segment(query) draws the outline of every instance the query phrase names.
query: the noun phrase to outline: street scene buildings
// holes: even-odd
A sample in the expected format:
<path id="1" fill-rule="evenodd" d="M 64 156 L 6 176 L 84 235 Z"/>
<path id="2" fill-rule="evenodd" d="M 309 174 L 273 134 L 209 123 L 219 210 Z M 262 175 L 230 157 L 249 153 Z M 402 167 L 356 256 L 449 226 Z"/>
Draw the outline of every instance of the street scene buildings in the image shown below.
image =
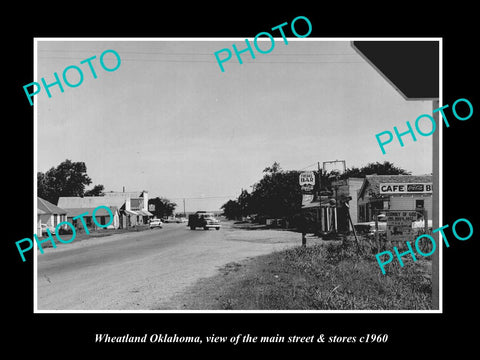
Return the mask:
<path id="1" fill-rule="evenodd" d="M 294 41 L 254 60 L 242 52 L 243 64 L 226 63 L 221 73 L 212 54 L 223 47 L 232 47 L 232 41 L 159 41 L 38 41 L 37 71 L 45 77 L 90 55 L 112 49 L 122 58 L 115 71 L 104 73 L 101 79 L 84 79 L 81 87 L 64 89 L 51 98 L 37 96 L 36 226 L 38 238 L 46 237 L 46 229 L 67 239 L 68 227 L 58 225 L 68 220 L 78 233 L 75 241 L 52 247 L 45 241 L 44 253 L 37 254 L 36 307 L 38 311 L 71 310 L 209 311 L 280 310 L 326 311 L 431 310 L 438 309 L 438 267 L 434 256 L 405 260 L 405 266 L 392 263 L 383 276 L 374 255 L 420 234 L 430 234 L 438 220 L 438 175 L 434 164 L 438 156 L 431 136 L 414 141 L 404 134 L 405 146 L 390 147 L 386 156 L 380 150 L 374 134 L 431 112 L 435 98 L 408 101 L 350 41 Z M 106 54 L 103 61 L 108 69 L 112 60 Z M 234 44 L 246 46 L 242 38 Z M 78 217 L 84 213 L 85 225 Z"/>

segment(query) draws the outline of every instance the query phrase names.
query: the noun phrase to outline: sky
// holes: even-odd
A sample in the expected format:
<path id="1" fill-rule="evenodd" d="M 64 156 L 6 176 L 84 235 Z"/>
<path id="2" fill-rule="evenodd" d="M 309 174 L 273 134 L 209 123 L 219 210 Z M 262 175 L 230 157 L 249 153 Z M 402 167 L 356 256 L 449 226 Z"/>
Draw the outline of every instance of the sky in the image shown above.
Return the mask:
<path id="1" fill-rule="evenodd" d="M 52 98 L 48 97 L 44 89 L 35 97 L 37 145 L 37 171 L 44 172 L 67 159 L 85 162 L 92 184 L 104 184 L 106 191 L 121 191 L 148 190 L 150 199 L 157 196 L 167 197 L 178 204 L 177 211 L 183 211 L 184 197 L 187 211 L 216 210 L 229 199 L 236 198 L 242 189 L 251 190 L 251 186 L 262 178 L 264 169 L 277 161 L 284 170 L 315 170 L 319 161 L 345 160 L 347 167 L 361 167 L 370 162 L 389 161 L 415 174 L 428 174 L 432 172 L 432 137 L 417 136 L 417 142 L 404 136 L 404 148 L 396 142 L 386 146 L 387 154 L 383 155 L 374 135 L 386 130 L 393 131 L 393 126 L 406 130 L 406 120 L 413 125 L 419 114 L 432 114 L 432 101 L 407 101 L 352 48 L 350 41 L 289 38 L 287 46 L 281 38 L 275 38 L 274 48 L 269 54 L 260 54 L 254 49 L 255 59 L 247 52 L 241 54 L 243 64 L 239 63 L 234 53 L 221 72 L 213 53 L 236 44 L 238 49 L 246 48 L 244 39 L 232 39 L 192 41 L 161 39 L 157 41 L 133 39 L 129 41 L 38 40 L 36 81 L 54 82 L 54 71 L 61 77 L 66 66 L 74 65 L 81 68 L 84 78 L 79 87 L 68 87 L 63 83 L 64 93 L 56 85 L 50 88 Z M 100 66 L 100 54 L 109 49 L 117 51 L 122 61 L 117 70 L 108 72 Z M 105 53 L 105 67 L 114 68 L 117 60 L 112 53 Z M 98 77 L 94 79 L 88 65 L 79 62 L 96 55 L 92 63 Z M 72 83 L 79 82 L 76 70 L 68 70 L 67 79 Z M 258 42 L 263 50 L 271 46 L 268 38 L 266 43 Z"/>

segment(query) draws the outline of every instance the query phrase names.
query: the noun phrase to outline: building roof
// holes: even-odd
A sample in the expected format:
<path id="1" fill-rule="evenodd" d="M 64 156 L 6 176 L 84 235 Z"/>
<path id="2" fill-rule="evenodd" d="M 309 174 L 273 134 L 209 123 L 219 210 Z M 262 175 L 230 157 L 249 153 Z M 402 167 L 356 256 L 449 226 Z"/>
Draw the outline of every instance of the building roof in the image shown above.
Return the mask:
<path id="1" fill-rule="evenodd" d="M 86 197 L 59 197 L 58 205 L 65 209 L 80 208 L 95 208 L 102 205 L 110 207 L 113 206 L 119 208 L 125 203 L 125 199 L 120 197 L 96 196 Z"/>
<path id="2" fill-rule="evenodd" d="M 358 193 L 359 198 L 364 196 L 365 191 L 369 186 L 369 190 L 373 193 L 379 195 L 380 191 L 380 184 L 383 183 L 428 183 L 433 181 L 432 175 L 366 175 L 363 183 Z"/>
<path id="3" fill-rule="evenodd" d="M 137 191 L 121 192 L 114 191 L 104 192 L 104 196 L 107 197 L 116 197 L 125 199 L 130 198 L 136 198 L 143 197 L 143 194 L 146 193 L 148 194 L 148 192 L 144 190 L 140 191 Z"/>
<path id="4" fill-rule="evenodd" d="M 51 203 L 46 200 L 39 197 L 37 197 L 37 208 L 42 211 L 43 211 L 44 214 L 67 214 L 66 210 L 58 206 Z"/>
<path id="5" fill-rule="evenodd" d="M 82 214 L 86 212 L 88 212 L 88 216 L 92 216 L 93 212 L 96 208 L 97 207 L 87 208 L 84 207 L 80 208 L 66 208 L 67 213 L 67 217 L 75 217 Z M 107 210 L 103 208 L 99 208 L 95 213 L 95 217 L 102 216 L 110 216 L 110 215 Z M 116 212 L 117 208 L 113 206 L 108 207 L 112 210 L 112 214 Z"/>

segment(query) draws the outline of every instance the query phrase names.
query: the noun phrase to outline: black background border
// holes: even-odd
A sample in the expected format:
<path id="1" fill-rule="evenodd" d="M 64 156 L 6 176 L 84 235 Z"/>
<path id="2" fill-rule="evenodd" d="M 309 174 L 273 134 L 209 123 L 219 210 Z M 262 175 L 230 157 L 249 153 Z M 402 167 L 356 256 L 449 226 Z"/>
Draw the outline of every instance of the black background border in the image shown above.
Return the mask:
<path id="1" fill-rule="evenodd" d="M 4 71 L 8 78 L 4 136 L 4 167 L 6 202 L 3 210 L 13 221 L 5 221 L 4 254 L 7 288 L 4 294 L 7 323 L 4 344 L 19 351 L 29 348 L 47 352 L 54 358 L 63 355 L 52 350 L 67 348 L 74 354 L 91 353 L 105 350 L 109 353 L 131 349 L 140 352 L 147 350 L 219 350 L 235 349 L 247 351 L 261 347 L 270 350 L 314 350 L 317 355 L 349 349 L 374 355 L 389 356 L 381 350 L 394 350 L 409 356 L 424 351 L 429 354 L 439 349 L 462 346 L 463 352 L 474 345 L 475 333 L 469 326 L 476 309 L 474 304 L 476 279 L 475 263 L 478 246 L 477 214 L 474 210 L 476 185 L 475 166 L 475 124 L 478 120 L 478 94 L 473 89 L 478 76 L 478 57 L 476 53 L 474 9 L 458 3 L 447 10 L 440 5 L 391 5 L 387 8 L 343 5 L 336 8 L 317 5 L 295 9 L 279 5 L 262 13 L 257 6 L 250 6 L 245 3 L 202 6 L 197 9 L 185 3 L 182 9 L 171 9 L 160 3 L 130 7 L 117 3 L 101 8 L 98 4 L 70 7 L 36 5 L 12 11 L 14 25 L 2 25 L 5 38 Z M 473 117 L 467 121 L 452 121 L 450 128 L 443 128 L 443 224 L 450 224 L 462 217 L 471 220 L 475 230 L 473 237 L 466 242 L 452 241 L 451 247 L 443 250 L 443 314 L 161 314 L 33 314 L 33 257 L 22 263 L 14 242 L 31 235 L 31 220 L 33 216 L 33 112 L 23 92 L 23 85 L 33 81 L 33 37 L 249 37 L 301 15 L 311 20 L 313 30 L 310 37 L 443 37 L 443 104 L 451 104 L 460 97 L 470 99 L 474 109 Z M 305 335 L 316 334 L 358 336 L 368 333 L 389 334 L 388 344 L 301 344 L 209 345 L 161 344 L 94 344 L 95 333 L 108 333 L 112 335 L 137 335 L 163 333 L 194 336 L 250 334 L 254 335 Z"/>

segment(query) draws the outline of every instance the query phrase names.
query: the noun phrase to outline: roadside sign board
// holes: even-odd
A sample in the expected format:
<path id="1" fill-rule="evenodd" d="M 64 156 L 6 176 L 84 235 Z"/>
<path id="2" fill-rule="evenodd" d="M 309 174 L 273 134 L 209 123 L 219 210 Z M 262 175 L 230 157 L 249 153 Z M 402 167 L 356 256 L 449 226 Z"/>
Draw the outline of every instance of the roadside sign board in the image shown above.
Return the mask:
<path id="1" fill-rule="evenodd" d="M 432 193 L 432 187 L 433 189 L 432 183 L 380 183 L 379 189 L 381 194 L 416 194 L 414 193 L 425 194 Z"/>
<path id="2" fill-rule="evenodd" d="M 390 241 L 403 241 L 410 240 L 414 235 L 413 231 L 412 224 L 417 218 L 417 211 L 389 211 L 386 213 L 387 227 L 387 239 Z"/>
<path id="3" fill-rule="evenodd" d="M 314 196 L 313 194 L 302 194 L 302 206 L 304 206 L 313 202 Z"/>
<path id="4" fill-rule="evenodd" d="M 308 172 L 303 172 L 299 174 L 299 183 L 301 187 L 302 193 L 305 193 L 310 194 L 313 192 L 315 183 L 315 174 L 312 170 Z"/>

